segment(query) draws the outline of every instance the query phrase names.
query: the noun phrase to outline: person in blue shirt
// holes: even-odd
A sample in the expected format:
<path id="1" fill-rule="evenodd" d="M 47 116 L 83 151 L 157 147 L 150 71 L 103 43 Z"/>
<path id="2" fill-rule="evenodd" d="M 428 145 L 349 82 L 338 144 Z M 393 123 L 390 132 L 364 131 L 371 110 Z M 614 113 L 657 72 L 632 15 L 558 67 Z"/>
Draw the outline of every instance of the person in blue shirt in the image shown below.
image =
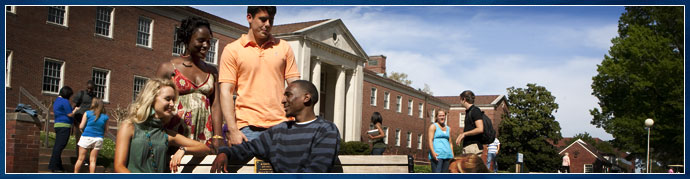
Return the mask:
<path id="1" fill-rule="evenodd" d="M 435 123 L 429 126 L 428 138 L 428 142 L 430 150 L 429 155 L 429 159 L 431 164 L 431 168 L 433 173 L 449 173 L 449 167 L 450 161 L 454 158 L 453 147 L 450 140 L 450 132 L 451 128 L 445 124 L 446 122 L 446 112 L 442 110 L 437 113 Z"/>
<path id="2" fill-rule="evenodd" d="M 60 173 L 64 172 L 61 158 L 62 152 L 68 142 L 70 133 L 71 125 L 73 121 L 74 113 L 75 111 L 79 110 L 79 107 L 72 109 L 69 99 L 73 94 L 72 90 L 69 86 L 65 86 L 60 89 L 59 94 L 55 101 L 53 105 L 54 120 L 55 142 L 53 146 L 52 156 L 51 156 L 49 164 L 49 168 L 52 172 L 56 173 Z"/>
<path id="3" fill-rule="evenodd" d="M 93 98 L 89 110 L 85 112 L 81 120 L 79 128 L 82 133 L 81 137 L 77 145 L 79 146 L 78 159 L 75 164 L 74 168 L 74 172 L 78 173 L 84 161 L 88 149 L 92 149 L 91 151 L 89 160 L 92 165 L 89 165 L 89 169 L 90 173 L 95 173 L 96 163 L 99 151 L 102 147 L 103 143 L 103 137 L 107 122 L 109 118 L 105 110 L 102 100 L 97 98 Z"/>

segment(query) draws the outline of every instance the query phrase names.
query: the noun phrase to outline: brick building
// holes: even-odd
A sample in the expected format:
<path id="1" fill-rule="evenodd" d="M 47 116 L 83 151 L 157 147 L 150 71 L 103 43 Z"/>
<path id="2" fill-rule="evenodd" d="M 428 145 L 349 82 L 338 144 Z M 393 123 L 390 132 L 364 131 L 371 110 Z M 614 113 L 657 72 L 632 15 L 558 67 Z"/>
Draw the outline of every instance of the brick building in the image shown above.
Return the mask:
<path id="1" fill-rule="evenodd" d="M 233 41 L 247 31 L 247 27 L 223 19 L 190 7 L 163 7 L 145 6 L 139 7 L 117 6 L 113 7 L 87 6 L 7 6 L 6 15 L 6 110 L 12 110 L 22 98 L 22 103 L 29 103 L 26 97 L 20 97 L 19 89 L 23 88 L 46 106 L 51 105 L 61 87 L 70 86 L 76 92 L 85 88 L 87 80 L 95 80 L 97 95 L 106 101 L 106 107 L 111 111 L 118 106 L 124 108 L 130 104 L 146 80 L 154 76 L 157 65 L 183 53 L 183 47 L 174 44 L 175 35 L 174 31 L 182 19 L 191 16 L 202 16 L 210 21 L 213 33 L 212 47 L 206 60 L 209 64 L 217 64 L 221 53 L 218 49 Z M 112 119 L 111 126 L 115 125 L 116 121 Z M 35 106 L 40 104 L 30 104 Z"/>
<path id="2" fill-rule="evenodd" d="M 562 157 L 568 151 L 571 163 L 570 168 L 571 173 L 634 173 L 635 168 L 633 163 L 625 159 L 627 155 L 626 153 L 617 151 L 613 154 L 602 152 L 592 145 L 587 143 L 580 139 L 574 141 L 569 143 L 573 138 L 564 138 L 553 145 L 559 150 L 559 153 Z M 603 142 L 598 138 L 594 138 L 594 142 Z"/>
<path id="3" fill-rule="evenodd" d="M 366 71 L 365 69 L 363 89 L 365 90 L 363 96 L 361 141 L 369 141 L 366 132 L 374 128 L 370 120 L 373 112 L 380 112 L 383 118 L 383 123 L 382 127 L 386 136 L 383 141 L 387 144 L 387 148 L 384 154 L 405 155 L 412 155 L 416 161 L 428 161 L 428 153 L 429 149 L 427 140 L 428 134 L 428 128 L 433 120 L 433 115 L 439 110 L 448 110 L 450 106 L 440 99 L 388 78 L 382 76 L 386 71 L 375 72 L 367 69 L 371 66 L 378 66 L 368 64 L 379 64 L 379 69 L 385 69 L 385 56 L 372 56 L 368 62 Z M 451 132 L 458 129 L 452 128 Z"/>

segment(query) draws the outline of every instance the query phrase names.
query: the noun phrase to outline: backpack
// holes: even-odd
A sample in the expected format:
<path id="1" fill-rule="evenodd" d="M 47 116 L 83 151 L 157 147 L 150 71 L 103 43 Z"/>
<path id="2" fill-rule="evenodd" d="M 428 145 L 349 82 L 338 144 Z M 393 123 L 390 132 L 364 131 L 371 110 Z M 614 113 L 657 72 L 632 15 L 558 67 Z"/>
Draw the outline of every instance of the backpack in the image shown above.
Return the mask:
<path id="1" fill-rule="evenodd" d="M 487 115 L 486 116 L 482 110 L 483 131 L 483 132 L 480 136 L 480 140 L 479 140 L 481 144 L 491 144 L 495 140 L 496 134 L 495 130 L 493 128 L 492 122 L 490 118 Z"/>

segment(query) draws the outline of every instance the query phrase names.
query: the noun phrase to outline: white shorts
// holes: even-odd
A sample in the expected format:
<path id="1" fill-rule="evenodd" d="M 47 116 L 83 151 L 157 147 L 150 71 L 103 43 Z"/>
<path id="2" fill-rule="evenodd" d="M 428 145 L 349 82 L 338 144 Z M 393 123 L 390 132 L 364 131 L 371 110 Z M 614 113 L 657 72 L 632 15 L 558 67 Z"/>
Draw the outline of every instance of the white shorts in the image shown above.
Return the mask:
<path id="1" fill-rule="evenodd" d="M 80 147 L 88 149 L 92 148 L 96 150 L 100 150 L 102 148 L 103 142 L 103 138 L 99 137 L 94 137 L 82 136 L 79 141 L 78 144 Z"/>

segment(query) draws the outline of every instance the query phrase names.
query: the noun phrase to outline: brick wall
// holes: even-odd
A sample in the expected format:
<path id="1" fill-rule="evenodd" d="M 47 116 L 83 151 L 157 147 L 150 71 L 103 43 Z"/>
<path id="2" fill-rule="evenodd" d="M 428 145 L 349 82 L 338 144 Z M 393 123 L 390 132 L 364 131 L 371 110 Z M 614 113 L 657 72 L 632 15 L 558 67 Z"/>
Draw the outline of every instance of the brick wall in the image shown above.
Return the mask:
<path id="1" fill-rule="evenodd" d="M 418 104 L 423 103 L 423 111 L 430 114 L 433 109 L 439 112 L 440 109 L 449 110 L 446 108 L 430 104 L 422 99 L 408 95 L 410 91 L 402 92 L 387 88 L 377 84 L 364 80 L 363 85 L 362 130 L 362 137 L 361 141 L 366 142 L 370 142 L 366 133 L 370 128 L 372 112 L 380 112 L 383 118 L 383 123 L 382 127 L 388 127 L 388 141 L 387 148 L 384 154 L 397 155 L 412 155 L 416 161 L 428 161 L 428 144 L 427 139 L 428 135 L 427 130 L 430 124 L 431 126 L 429 115 L 424 113 L 423 118 L 419 118 Z M 372 87 L 377 89 L 376 106 L 370 105 L 371 91 Z M 384 92 L 389 92 L 389 109 L 384 109 Z M 395 133 L 396 129 L 400 129 L 400 146 L 395 146 Z M 397 96 L 402 96 L 401 111 L 398 114 L 396 104 Z M 408 100 L 413 98 L 413 104 L 412 108 L 413 112 L 412 116 L 408 115 Z M 418 149 L 418 134 L 423 134 L 422 145 L 422 150 Z M 411 147 L 407 149 L 407 132 L 411 132 Z M 456 127 L 451 130 L 457 130 Z M 416 90 L 411 90 L 416 93 Z"/>
<path id="2" fill-rule="evenodd" d="M 7 113 L 6 118 L 6 173 L 34 173 L 38 172 L 38 166 L 40 135 L 40 130 L 33 121 L 29 115 L 21 113 Z"/>
<path id="3" fill-rule="evenodd" d="M 593 171 L 598 172 L 600 172 L 600 170 L 595 170 L 602 167 L 599 165 L 595 165 L 597 158 L 585 149 L 585 148 L 578 144 L 573 144 L 570 148 L 566 149 L 566 151 L 561 153 L 563 154 L 568 151 L 569 155 L 571 164 L 570 167 L 571 173 L 584 173 L 584 165 L 587 164 L 593 164 Z"/>

